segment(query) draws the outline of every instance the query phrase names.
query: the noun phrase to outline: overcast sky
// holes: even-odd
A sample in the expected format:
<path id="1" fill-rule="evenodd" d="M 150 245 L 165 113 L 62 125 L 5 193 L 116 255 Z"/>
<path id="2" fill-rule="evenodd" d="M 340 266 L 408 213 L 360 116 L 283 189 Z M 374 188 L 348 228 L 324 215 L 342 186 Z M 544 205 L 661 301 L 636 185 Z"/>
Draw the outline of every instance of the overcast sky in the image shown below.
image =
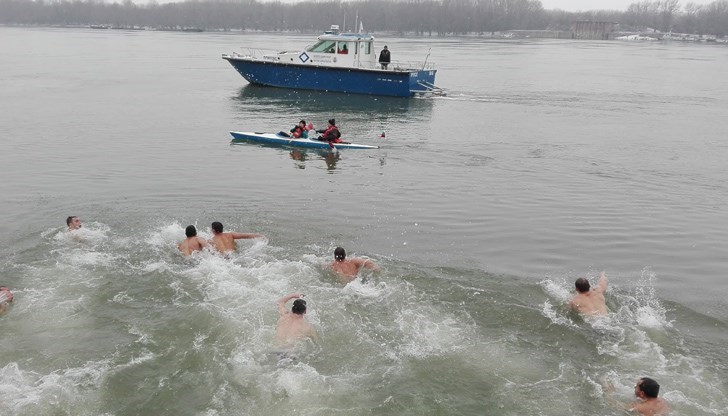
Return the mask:
<path id="1" fill-rule="evenodd" d="M 604 9 L 625 11 L 629 5 L 641 1 L 639 0 L 541 0 L 542 3 L 545 9 L 560 9 L 568 11 L 589 10 L 600 10 Z M 691 2 L 702 5 L 711 3 L 714 0 L 681 0 L 679 3 L 682 8 L 688 3 Z"/>
<path id="2" fill-rule="evenodd" d="M 560 9 L 568 11 L 609 10 L 614 10 L 625 11 L 629 5 L 644 0 L 541 0 L 545 9 Z M 703 5 L 711 3 L 716 0 L 679 0 L 681 8 L 691 2 Z M 174 2 L 182 2 L 186 0 L 156 0 L 160 4 Z M 132 0 L 137 4 L 146 4 L 149 0 Z M 285 3 L 294 3 L 302 0 L 279 0 Z M 115 1 L 120 2 L 123 0 L 105 0 L 111 2 Z M 259 0 L 262 1 L 273 1 L 271 0 Z M 647 0 L 651 2 L 656 0 Z"/>

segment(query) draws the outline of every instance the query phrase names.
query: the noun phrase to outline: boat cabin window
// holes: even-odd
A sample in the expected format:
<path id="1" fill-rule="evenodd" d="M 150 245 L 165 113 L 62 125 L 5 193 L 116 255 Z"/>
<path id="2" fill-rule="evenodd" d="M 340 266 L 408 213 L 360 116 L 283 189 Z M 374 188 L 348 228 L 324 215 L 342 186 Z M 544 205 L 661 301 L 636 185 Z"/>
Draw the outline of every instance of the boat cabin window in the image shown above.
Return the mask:
<path id="1" fill-rule="evenodd" d="M 351 49 L 352 49 L 350 43 L 351 42 L 344 42 L 340 41 L 339 43 L 338 41 L 337 53 L 340 54 L 348 54 Z"/>
<path id="2" fill-rule="evenodd" d="M 334 53 L 336 46 L 336 41 L 330 40 L 322 40 L 307 49 L 309 52 L 313 52 Z"/>
<path id="3" fill-rule="evenodd" d="M 367 55 L 371 54 L 371 42 L 361 42 L 360 45 L 361 50 L 361 54 L 363 54 Z"/>

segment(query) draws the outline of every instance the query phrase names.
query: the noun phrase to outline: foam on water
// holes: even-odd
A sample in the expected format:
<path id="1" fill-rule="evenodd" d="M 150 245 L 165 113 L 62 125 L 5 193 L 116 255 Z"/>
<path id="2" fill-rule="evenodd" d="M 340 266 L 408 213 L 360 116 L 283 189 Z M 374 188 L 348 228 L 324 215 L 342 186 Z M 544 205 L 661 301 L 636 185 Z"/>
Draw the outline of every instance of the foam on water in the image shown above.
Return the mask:
<path id="1" fill-rule="evenodd" d="M 620 278 L 612 278 L 606 296 L 610 314 L 592 319 L 574 320 L 567 306 L 553 307 L 552 302 L 564 305 L 568 301 L 573 280 L 566 276 L 556 280 L 547 279 L 539 283 L 547 296 L 542 306 L 542 315 L 555 325 L 563 326 L 586 338 L 593 346 L 598 355 L 612 358 L 602 363 L 591 363 L 589 372 L 583 370 L 580 379 L 592 386 L 591 395 L 603 398 L 606 407 L 610 399 L 602 387 L 607 383 L 614 385 L 619 401 L 627 403 L 635 400 L 633 393 L 634 381 L 643 376 L 653 377 L 662 383 L 661 395 L 671 402 L 678 412 L 692 414 L 697 411 L 707 414 L 724 414 L 720 404 L 726 402 L 726 394 L 716 387 L 721 384 L 719 375 L 709 364 L 689 355 L 682 347 L 683 335 L 675 331 L 668 311 L 656 295 L 657 277 L 648 269 L 644 269 L 634 283 L 626 287 L 619 286 Z"/>
<path id="2" fill-rule="evenodd" d="M 42 374 L 32 371 L 24 370 L 15 362 L 8 364 L 0 369 L 0 395 L 4 398 L 0 403 L 0 409 L 13 414 L 48 414 L 53 413 L 53 409 L 62 408 L 74 409 L 73 414 L 94 414 L 95 391 L 109 369 L 109 364 L 106 360 L 99 362 L 87 362 L 83 367 L 73 367 Z"/>
<path id="3" fill-rule="evenodd" d="M 656 277 L 646 269 L 634 285 L 620 285 L 620 278 L 613 278 L 607 296 L 610 315 L 587 321 L 570 312 L 566 306 L 574 282 L 567 276 L 544 279 L 536 288 L 544 299 L 531 306 L 512 296 L 511 287 L 488 287 L 491 277 L 453 284 L 461 270 L 434 273 L 434 277 L 393 261 L 376 259 L 383 271 L 364 274 L 346 285 L 328 270 L 330 247 L 307 247 L 311 253 L 294 252 L 261 239 L 240 241 L 238 251 L 226 257 L 206 250 L 185 259 L 175 247 L 185 236 L 181 224 L 169 223 L 143 233 L 140 239 L 113 233 L 101 223 L 92 227 L 102 231 L 80 243 L 57 229 L 46 233 L 47 254 L 21 267 L 27 287 L 16 292 L 21 300 L 12 313 L 20 319 L 32 316 L 33 330 L 60 341 L 33 352 L 34 359 L 52 370 L 38 370 L 36 364 L 15 360 L 0 371 L 0 391 L 14 414 L 40 414 L 66 406 L 91 414 L 99 414 L 106 386 L 138 382 L 163 394 L 188 389 L 188 379 L 200 379 L 196 387 L 209 392 L 213 399 L 195 414 L 234 414 L 327 413 L 350 406 L 346 399 L 356 393 L 366 408 L 400 406 L 413 377 L 429 383 L 453 373 L 466 373 L 464 377 L 499 398 L 504 414 L 552 414 L 575 413 L 568 401 L 533 407 L 525 398 L 511 399 L 523 393 L 539 396 L 563 394 L 575 401 L 582 383 L 590 398 L 606 402 L 600 379 L 611 376 L 619 394 L 628 400 L 633 379 L 646 374 L 665 381 L 665 396 L 680 407 L 715 415 L 726 397 L 716 386 L 720 377 L 705 363 L 680 348 L 682 336 L 672 327 L 670 315 L 655 293 Z M 289 293 L 306 293 L 309 320 L 321 335 L 322 343 L 303 342 L 294 351 L 281 355 L 275 348 L 276 300 Z M 100 332 L 85 340 L 92 347 L 75 363 L 73 337 L 84 337 L 89 328 Z M 501 326 L 536 322 L 540 316 L 546 325 L 521 332 L 517 327 L 502 331 Z M 586 352 L 598 357 L 585 368 L 569 356 Z M 540 336 L 563 332 L 554 344 L 541 344 Z M 58 356 L 72 363 L 61 370 L 47 356 Z"/>

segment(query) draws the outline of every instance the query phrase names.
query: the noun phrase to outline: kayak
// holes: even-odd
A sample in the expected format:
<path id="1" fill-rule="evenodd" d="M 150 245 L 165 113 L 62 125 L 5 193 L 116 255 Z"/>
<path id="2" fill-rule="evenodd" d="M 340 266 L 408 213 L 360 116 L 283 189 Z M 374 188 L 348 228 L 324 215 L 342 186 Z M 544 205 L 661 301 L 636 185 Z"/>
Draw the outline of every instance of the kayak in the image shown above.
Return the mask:
<path id="1" fill-rule="evenodd" d="M 233 142 L 244 141 L 264 144 L 268 145 L 287 146 L 307 148 L 312 148 L 327 149 L 331 148 L 342 149 L 378 149 L 380 146 L 375 146 L 351 143 L 347 142 L 329 144 L 329 142 L 314 140 L 307 138 L 296 138 L 277 133 L 245 132 L 239 132 L 231 131 L 230 133 L 233 137 Z"/>

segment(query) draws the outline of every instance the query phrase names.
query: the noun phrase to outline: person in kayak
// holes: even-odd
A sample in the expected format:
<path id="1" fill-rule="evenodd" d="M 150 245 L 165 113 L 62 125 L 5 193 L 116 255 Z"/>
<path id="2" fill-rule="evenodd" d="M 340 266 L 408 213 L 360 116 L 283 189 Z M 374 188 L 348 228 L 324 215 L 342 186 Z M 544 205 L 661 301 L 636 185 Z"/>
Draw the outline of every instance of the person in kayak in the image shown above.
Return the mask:
<path id="1" fill-rule="evenodd" d="M 300 120 L 300 122 L 290 130 L 291 136 L 295 138 L 307 138 L 308 136 L 308 131 L 307 127 L 306 122 L 305 120 Z"/>
<path id="2" fill-rule="evenodd" d="M 340 143 L 342 142 L 340 138 L 341 134 L 336 125 L 335 124 L 335 119 L 331 118 L 333 119 L 328 120 L 328 127 L 325 129 L 315 131 L 322 134 L 316 140 L 322 141 L 326 141 L 334 143 Z"/>

